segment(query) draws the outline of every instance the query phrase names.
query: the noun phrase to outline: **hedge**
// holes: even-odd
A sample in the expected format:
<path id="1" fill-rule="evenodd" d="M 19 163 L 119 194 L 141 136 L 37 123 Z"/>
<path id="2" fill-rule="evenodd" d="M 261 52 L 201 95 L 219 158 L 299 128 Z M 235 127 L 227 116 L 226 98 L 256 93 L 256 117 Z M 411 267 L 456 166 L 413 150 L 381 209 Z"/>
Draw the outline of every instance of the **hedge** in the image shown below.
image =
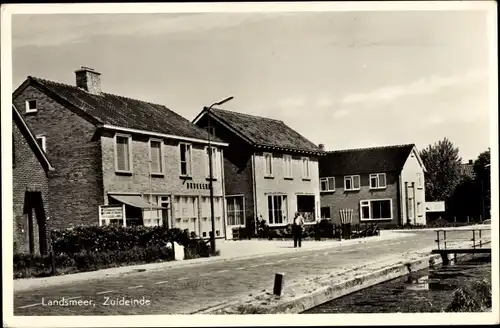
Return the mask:
<path id="1" fill-rule="evenodd" d="M 51 236 L 56 274 L 90 271 L 123 265 L 127 265 L 174 260 L 174 255 L 172 242 L 177 242 L 184 247 L 186 259 L 210 256 L 210 248 L 206 241 L 194 238 L 187 230 L 173 229 L 167 229 L 163 227 L 146 227 L 142 226 L 132 227 L 106 226 L 81 226 L 69 229 L 53 230 Z M 43 277 L 52 275 L 52 260 L 51 255 L 14 254 L 14 278 L 35 277 Z"/>

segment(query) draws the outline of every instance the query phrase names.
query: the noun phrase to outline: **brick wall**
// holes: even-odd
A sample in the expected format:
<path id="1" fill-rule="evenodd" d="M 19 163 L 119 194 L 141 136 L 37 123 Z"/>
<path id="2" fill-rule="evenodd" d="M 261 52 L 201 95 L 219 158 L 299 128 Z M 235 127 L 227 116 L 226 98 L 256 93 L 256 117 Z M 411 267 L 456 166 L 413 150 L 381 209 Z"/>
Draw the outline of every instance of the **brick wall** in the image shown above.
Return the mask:
<path id="1" fill-rule="evenodd" d="M 36 136 L 42 134 L 46 136 L 46 148 L 47 156 L 56 170 L 50 174 L 49 185 L 49 194 L 48 198 L 51 216 L 49 220 L 52 228 L 63 228 L 81 224 L 98 224 L 98 205 L 103 204 L 102 170 L 100 140 L 92 140 L 96 127 L 34 87 L 30 86 L 21 91 L 13 101 Z M 25 114 L 25 100 L 37 100 L 38 113 Z"/>
<path id="2" fill-rule="evenodd" d="M 321 192 L 321 207 L 330 207 L 330 216 L 336 224 L 340 224 L 340 209 L 354 209 L 352 223 L 355 224 L 368 222 L 369 223 L 378 223 L 383 226 L 386 225 L 397 225 L 400 221 L 400 215 L 398 199 L 398 182 L 399 176 L 395 173 L 386 173 L 387 188 L 379 190 L 370 190 L 369 183 L 369 174 L 360 174 L 361 184 L 361 189 L 358 191 L 344 191 L 344 176 L 335 176 L 335 192 Z M 386 220 L 360 221 L 360 201 L 374 199 L 388 199 L 392 199 L 392 220 Z"/>

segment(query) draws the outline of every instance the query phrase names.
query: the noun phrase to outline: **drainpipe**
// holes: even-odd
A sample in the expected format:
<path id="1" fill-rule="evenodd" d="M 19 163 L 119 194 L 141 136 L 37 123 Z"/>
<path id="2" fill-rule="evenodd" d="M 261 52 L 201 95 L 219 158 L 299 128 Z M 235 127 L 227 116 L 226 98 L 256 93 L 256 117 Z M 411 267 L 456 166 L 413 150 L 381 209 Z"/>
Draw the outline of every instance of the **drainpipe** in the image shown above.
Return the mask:
<path id="1" fill-rule="evenodd" d="M 413 198 L 414 218 L 414 224 L 416 224 L 417 218 L 418 212 L 417 214 L 416 201 L 416 197 L 415 186 L 415 182 L 412 182 Z"/>
<path id="2" fill-rule="evenodd" d="M 257 211 L 256 182 L 255 163 L 255 153 L 252 152 L 252 183 L 253 193 L 254 217 L 254 229 L 255 229 L 254 233 L 257 234 L 258 230 L 258 222 L 257 224 L 258 216 Z"/>
<path id="3" fill-rule="evenodd" d="M 222 214 L 224 237 L 227 241 L 227 221 L 226 223 L 227 217 L 227 212 L 226 214 L 227 205 L 225 195 L 225 186 L 224 165 L 224 161 L 223 150 L 221 147 L 220 152 L 220 164 L 221 162 L 220 169 L 221 178 L 220 182 L 222 191 L 222 198 L 221 196 L 222 202 Z"/>

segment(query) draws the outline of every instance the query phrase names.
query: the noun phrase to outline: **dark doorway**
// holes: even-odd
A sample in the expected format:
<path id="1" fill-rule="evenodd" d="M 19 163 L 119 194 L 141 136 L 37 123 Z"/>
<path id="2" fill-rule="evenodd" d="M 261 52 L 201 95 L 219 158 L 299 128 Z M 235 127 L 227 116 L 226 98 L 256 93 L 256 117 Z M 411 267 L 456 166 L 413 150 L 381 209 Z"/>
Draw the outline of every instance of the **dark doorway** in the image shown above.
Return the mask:
<path id="1" fill-rule="evenodd" d="M 24 238 L 24 242 L 25 250 L 31 254 L 47 254 L 47 245 L 46 222 L 46 215 L 43 203 L 41 192 L 27 192 L 25 194 L 24 208 L 23 213 L 24 223 L 24 229 L 25 233 Z"/>

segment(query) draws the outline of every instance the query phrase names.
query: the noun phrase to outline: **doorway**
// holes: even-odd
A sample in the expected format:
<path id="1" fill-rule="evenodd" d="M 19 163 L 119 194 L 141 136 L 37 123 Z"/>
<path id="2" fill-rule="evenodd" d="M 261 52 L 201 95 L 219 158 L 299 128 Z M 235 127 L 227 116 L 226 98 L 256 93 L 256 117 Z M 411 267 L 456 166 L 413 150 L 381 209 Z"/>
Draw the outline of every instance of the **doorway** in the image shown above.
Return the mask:
<path id="1" fill-rule="evenodd" d="M 30 192 L 26 191 L 23 211 L 24 241 L 24 251 L 30 254 L 47 254 L 46 216 L 43 204 L 42 196 L 41 192 Z"/>
<path id="2" fill-rule="evenodd" d="M 297 195 L 297 211 L 301 214 L 304 219 L 305 222 L 314 222 L 315 220 L 315 196 L 313 195 Z"/>

